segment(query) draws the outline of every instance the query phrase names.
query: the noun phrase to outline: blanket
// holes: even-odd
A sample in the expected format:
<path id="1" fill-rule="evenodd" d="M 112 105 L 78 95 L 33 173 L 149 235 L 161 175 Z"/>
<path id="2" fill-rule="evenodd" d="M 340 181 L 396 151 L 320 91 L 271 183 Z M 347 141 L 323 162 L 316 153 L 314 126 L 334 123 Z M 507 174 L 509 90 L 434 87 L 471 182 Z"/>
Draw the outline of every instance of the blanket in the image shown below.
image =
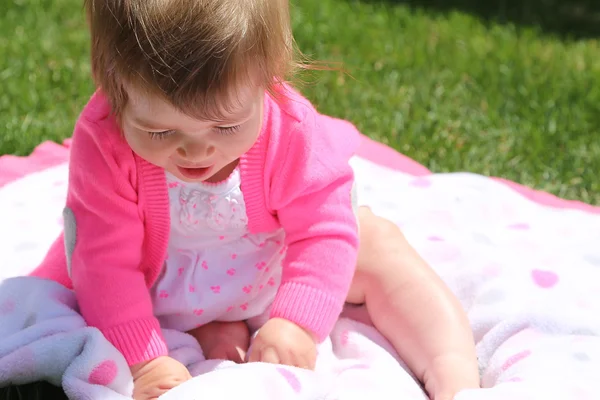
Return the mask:
<path id="1" fill-rule="evenodd" d="M 483 389 L 460 392 L 455 400 L 529 399 L 599 399 L 600 389 L 595 382 L 600 374 L 600 215 L 598 209 L 578 203 L 571 203 L 503 181 L 467 173 L 430 174 L 425 168 L 388 149 L 366 141 L 362 153 L 352 161 L 356 170 L 360 202 L 399 225 L 409 240 L 451 288 L 468 313 L 477 344 Z M 74 294 L 55 283 L 22 276 L 36 266 L 62 227 L 61 213 L 66 193 L 67 151 L 61 147 L 62 153 L 39 167 L 18 159 L 27 174 L 15 176 L 14 159 L 0 158 L 0 206 L 0 255 L 0 386 L 43 380 L 62 386 L 70 399 L 130 399 L 132 384 L 124 359 L 95 328 L 87 327 L 78 312 Z M 242 365 L 221 361 L 206 361 L 198 344 L 190 336 L 174 331 L 164 331 L 172 356 L 188 366 L 195 378 L 161 397 L 166 399 L 225 398 L 270 399 L 325 399 L 338 400 L 371 398 L 416 400 L 428 398 L 386 340 L 372 327 L 368 325 L 362 308 L 348 309 L 346 315 L 355 319 L 341 318 L 330 337 L 320 346 L 316 371 L 255 363 Z"/>

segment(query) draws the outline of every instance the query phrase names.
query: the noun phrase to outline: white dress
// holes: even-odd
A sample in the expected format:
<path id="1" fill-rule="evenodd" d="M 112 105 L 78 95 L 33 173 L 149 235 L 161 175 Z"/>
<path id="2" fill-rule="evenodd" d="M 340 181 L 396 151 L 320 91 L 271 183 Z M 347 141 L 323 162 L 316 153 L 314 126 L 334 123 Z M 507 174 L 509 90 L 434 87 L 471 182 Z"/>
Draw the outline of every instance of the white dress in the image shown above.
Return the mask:
<path id="1" fill-rule="evenodd" d="M 248 220 L 243 196 L 240 186 L 240 173 L 237 168 L 227 180 L 216 184 L 204 183 L 186 183 L 167 173 L 170 204 L 171 226 L 167 260 L 159 278 L 151 290 L 155 314 L 163 328 L 187 331 L 212 321 L 236 321 L 254 318 L 258 326 L 264 321 L 280 283 L 282 261 L 285 251 L 283 229 L 271 233 L 251 234 L 248 230 Z"/>

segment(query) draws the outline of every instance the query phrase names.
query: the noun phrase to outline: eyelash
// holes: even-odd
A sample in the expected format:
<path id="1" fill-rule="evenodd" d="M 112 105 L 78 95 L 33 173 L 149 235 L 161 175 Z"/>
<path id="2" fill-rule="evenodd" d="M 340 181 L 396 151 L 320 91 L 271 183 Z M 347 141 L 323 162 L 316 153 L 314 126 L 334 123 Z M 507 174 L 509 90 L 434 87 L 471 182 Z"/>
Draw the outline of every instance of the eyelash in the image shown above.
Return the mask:
<path id="1" fill-rule="evenodd" d="M 149 134 L 151 139 L 156 140 L 162 140 L 175 133 L 172 129 L 168 131 L 156 132 L 152 132 L 148 131 L 147 133 Z M 219 134 L 226 135 L 231 135 L 235 133 L 240 129 L 240 124 L 235 126 L 225 127 L 219 127 L 215 128 L 219 131 Z"/>
<path id="2" fill-rule="evenodd" d="M 147 132 L 152 140 L 162 140 L 173 134 L 175 132 L 172 130 L 168 131 L 156 132 Z"/>
<path id="3" fill-rule="evenodd" d="M 223 127 L 217 127 L 219 134 L 226 135 L 231 135 L 235 133 L 240 129 L 240 125 L 235 125 L 237 126 Z"/>

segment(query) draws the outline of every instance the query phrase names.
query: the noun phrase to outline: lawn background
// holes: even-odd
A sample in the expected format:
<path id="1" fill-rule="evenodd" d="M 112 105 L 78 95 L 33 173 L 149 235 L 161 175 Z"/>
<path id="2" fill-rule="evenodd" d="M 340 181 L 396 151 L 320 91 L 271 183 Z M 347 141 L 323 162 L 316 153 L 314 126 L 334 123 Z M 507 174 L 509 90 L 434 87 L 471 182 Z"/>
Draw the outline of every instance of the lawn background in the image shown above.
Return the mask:
<path id="1" fill-rule="evenodd" d="M 404 1 L 296 0 L 293 12 L 295 34 L 300 47 L 307 54 L 319 60 L 342 61 L 351 76 L 338 72 L 319 73 L 302 90 L 323 112 L 351 120 L 367 135 L 390 145 L 427 166 L 435 172 L 468 171 L 507 178 L 572 199 L 600 204 L 600 50 L 596 38 L 600 36 L 600 6 L 589 0 L 408 0 Z M 82 0 L 0 0 L 0 154 L 26 155 L 42 140 L 60 141 L 71 134 L 74 121 L 93 90 L 88 59 L 88 40 L 82 9 Z"/>

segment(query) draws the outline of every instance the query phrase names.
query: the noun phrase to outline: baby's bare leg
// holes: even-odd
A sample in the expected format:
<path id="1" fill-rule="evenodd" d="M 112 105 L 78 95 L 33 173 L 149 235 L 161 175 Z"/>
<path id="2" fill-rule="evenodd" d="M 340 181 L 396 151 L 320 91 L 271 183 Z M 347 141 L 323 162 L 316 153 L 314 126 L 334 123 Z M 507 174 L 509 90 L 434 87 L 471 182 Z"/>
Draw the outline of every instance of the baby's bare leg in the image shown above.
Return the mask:
<path id="1" fill-rule="evenodd" d="M 348 303 L 365 304 L 372 323 L 391 343 L 416 376 L 423 382 L 431 398 L 438 400 L 452 399 L 454 394 L 462 389 L 479 387 L 479 377 L 474 342 L 469 322 L 459 302 L 444 283 L 407 242 L 399 228 L 392 223 L 376 216 L 368 209 L 362 207 L 359 211 L 360 229 L 360 247 L 357 269 L 348 298 Z"/>
<path id="2" fill-rule="evenodd" d="M 202 349 L 206 359 L 214 359 L 229 360 L 238 363 L 244 363 L 249 346 L 250 338 L 249 328 L 244 321 L 238 321 L 234 322 L 212 322 L 187 332 L 196 338 Z"/>

